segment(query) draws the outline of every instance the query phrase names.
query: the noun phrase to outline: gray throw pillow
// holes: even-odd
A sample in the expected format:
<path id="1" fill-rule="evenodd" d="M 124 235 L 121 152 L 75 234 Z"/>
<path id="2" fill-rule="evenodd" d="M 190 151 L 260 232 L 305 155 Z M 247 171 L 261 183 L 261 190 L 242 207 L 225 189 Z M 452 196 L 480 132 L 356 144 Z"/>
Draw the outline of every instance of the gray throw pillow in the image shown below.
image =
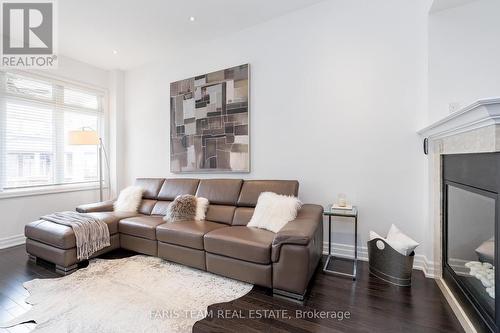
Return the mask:
<path id="1" fill-rule="evenodd" d="M 194 220 L 196 215 L 197 201 L 196 197 L 192 195 L 181 195 L 176 197 L 174 201 L 168 206 L 167 213 L 164 218 L 165 221 L 170 222 L 174 222 L 190 220 Z"/>

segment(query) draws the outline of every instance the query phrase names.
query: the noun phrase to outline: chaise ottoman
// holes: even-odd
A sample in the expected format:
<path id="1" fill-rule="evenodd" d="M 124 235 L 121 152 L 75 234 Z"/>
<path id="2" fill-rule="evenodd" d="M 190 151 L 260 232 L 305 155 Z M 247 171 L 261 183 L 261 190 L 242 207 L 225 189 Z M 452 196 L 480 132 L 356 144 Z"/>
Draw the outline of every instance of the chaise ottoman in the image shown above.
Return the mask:
<path id="1" fill-rule="evenodd" d="M 71 227 L 66 226 L 43 220 L 38 220 L 25 225 L 26 249 L 31 260 L 35 262 L 39 258 L 56 264 L 56 272 L 65 275 L 69 274 L 76 270 L 78 264 L 75 235 Z M 118 221 L 124 218 L 135 216 L 137 214 L 125 213 L 118 213 L 110 211 L 100 211 L 103 210 L 109 210 L 109 204 L 112 208 L 112 202 L 108 202 L 99 206 L 82 207 L 81 210 L 103 220 L 108 226 L 110 234 L 110 246 L 103 249 L 93 254 L 94 257 L 110 251 L 119 248 L 120 244 L 118 230 Z"/>

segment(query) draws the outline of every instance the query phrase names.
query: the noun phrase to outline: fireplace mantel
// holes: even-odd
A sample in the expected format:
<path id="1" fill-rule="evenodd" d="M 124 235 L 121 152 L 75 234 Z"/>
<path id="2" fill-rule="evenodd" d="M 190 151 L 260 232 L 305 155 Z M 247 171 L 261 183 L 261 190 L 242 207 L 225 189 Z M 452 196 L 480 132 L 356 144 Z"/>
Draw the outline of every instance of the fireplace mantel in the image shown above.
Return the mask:
<path id="1" fill-rule="evenodd" d="M 428 198 L 428 219 L 426 227 L 429 238 L 432 242 L 432 254 L 429 259 L 428 273 L 438 279 L 438 283 L 460 321 L 467 331 L 473 331 L 473 325 L 458 302 L 442 279 L 443 272 L 442 241 L 443 232 L 442 225 L 443 218 L 442 213 L 443 194 L 442 161 L 442 155 L 500 152 L 500 97 L 481 99 L 418 131 L 419 136 L 428 140 L 428 154 L 427 158 L 428 164 Z"/>
<path id="2" fill-rule="evenodd" d="M 433 234 L 433 254 L 428 274 L 441 277 L 442 254 L 441 249 L 441 238 L 442 232 L 441 227 L 442 173 L 441 155 L 448 154 L 500 152 L 500 97 L 481 99 L 418 131 L 419 136 L 428 139 L 428 179 L 429 219 L 428 230 Z"/>
<path id="3" fill-rule="evenodd" d="M 492 98 L 487 98 L 478 100 L 475 102 L 422 129 L 418 131 L 419 135 L 433 140 L 475 130 L 486 127 L 500 125 L 500 97 L 496 97 Z"/>

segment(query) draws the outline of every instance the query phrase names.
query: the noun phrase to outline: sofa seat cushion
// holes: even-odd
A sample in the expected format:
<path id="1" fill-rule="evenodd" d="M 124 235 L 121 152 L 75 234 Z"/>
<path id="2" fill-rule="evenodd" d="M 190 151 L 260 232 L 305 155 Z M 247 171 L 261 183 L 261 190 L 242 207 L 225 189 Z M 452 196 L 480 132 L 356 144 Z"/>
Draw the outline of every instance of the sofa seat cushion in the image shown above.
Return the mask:
<path id="1" fill-rule="evenodd" d="M 271 263 L 271 245 L 274 238 L 275 234 L 269 231 L 263 229 L 251 228 L 244 226 L 234 226 L 215 230 L 208 233 L 204 236 L 204 247 L 207 252 L 261 264 L 267 264 Z"/>
<path id="2" fill-rule="evenodd" d="M 227 225 L 208 221 L 198 221 L 192 220 L 190 221 L 182 221 L 162 224 L 158 226 L 156 230 L 157 236 L 157 240 L 166 243 L 183 246 L 195 249 L 204 250 L 204 243 L 203 238 L 205 234 L 211 231 L 222 228 L 227 228 Z"/>
<path id="3" fill-rule="evenodd" d="M 76 247 L 76 240 L 72 228 L 70 227 L 47 221 L 40 220 L 29 223 L 25 227 L 25 237 L 62 249 L 70 249 Z M 134 216 L 137 214 L 120 212 L 96 212 L 87 214 L 103 220 L 108 226 L 110 235 L 116 234 L 118 231 L 118 221 L 122 219 Z"/>
<path id="4" fill-rule="evenodd" d="M 118 229 L 120 233 L 152 240 L 156 240 L 156 227 L 161 224 L 165 223 L 162 216 L 156 216 L 141 215 L 133 217 L 124 219 L 119 222 Z"/>

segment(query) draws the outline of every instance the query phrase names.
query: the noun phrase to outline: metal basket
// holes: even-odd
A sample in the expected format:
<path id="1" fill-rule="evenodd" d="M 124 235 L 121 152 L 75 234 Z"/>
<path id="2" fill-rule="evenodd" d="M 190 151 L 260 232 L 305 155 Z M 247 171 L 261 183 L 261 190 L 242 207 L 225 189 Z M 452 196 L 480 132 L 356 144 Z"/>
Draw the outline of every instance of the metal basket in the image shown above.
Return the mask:
<path id="1" fill-rule="evenodd" d="M 410 255 L 405 256 L 396 251 L 387 243 L 382 239 L 376 238 L 367 242 L 369 262 L 369 267 L 370 273 L 380 279 L 398 286 L 411 286 L 411 282 L 413 263 L 415 254 L 413 251 Z M 382 242 L 384 246 L 381 250 L 377 246 L 377 242 Z"/>

